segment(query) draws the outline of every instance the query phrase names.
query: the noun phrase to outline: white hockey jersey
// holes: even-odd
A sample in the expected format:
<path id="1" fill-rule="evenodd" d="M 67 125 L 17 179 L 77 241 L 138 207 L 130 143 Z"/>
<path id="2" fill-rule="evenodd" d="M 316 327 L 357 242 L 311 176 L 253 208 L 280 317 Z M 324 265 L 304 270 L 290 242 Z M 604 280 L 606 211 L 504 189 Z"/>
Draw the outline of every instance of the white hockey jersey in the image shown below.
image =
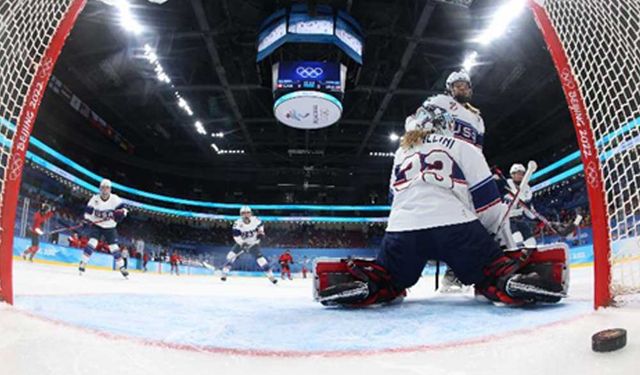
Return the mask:
<path id="1" fill-rule="evenodd" d="M 439 94 L 431 97 L 424 101 L 423 106 L 430 105 L 434 105 L 444 109 L 454 117 L 455 121 L 455 125 L 454 134 L 455 138 L 463 140 L 472 144 L 482 149 L 483 145 L 485 129 L 484 122 L 478 111 L 474 108 L 468 105 L 462 104 L 457 101 L 451 96 L 443 94 Z"/>
<path id="2" fill-rule="evenodd" d="M 528 204 L 532 201 L 533 195 L 531 188 L 528 184 L 524 185 L 520 184 L 520 188 L 522 191 L 520 194 L 520 200 Z M 518 205 L 513 207 L 509 214 L 510 218 L 523 216 L 524 210 L 521 205 Z M 510 177 L 507 181 L 508 187 L 514 193 L 518 191 L 518 186 Z M 511 202 L 512 198 L 508 193 L 505 197 L 505 202 Z M 528 214 L 527 217 L 532 218 Z"/>
<path id="3" fill-rule="evenodd" d="M 468 222 L 479 219 L 491 234 L 496 232 L 506 208 L 502 202 L 500 194 L 484 157 L 478 148 L 454 138 L 437 135 L 428 135 L 422 144 L 406 150 L 401 148 L 396 152 L 390 184 L 390 189 L 393 194 L 393 198 L 387 231 L 398 232 L 424 229 Z"/>
<path id="4" fill-rule="evenodd" d="M 85 219 L 95 223 L 99 227 L 107 229 L 116 227 L 117 223 L 114 219 L 114 211 L 125 207 L 120 197 L 114 194 L 110 194 L 110 197 L 106 201 L 101 198 L 99 194 L 95 194 L 89 201 L 85 209 L 84 217 Z"/>
<path id="5" fill-rule="evenodd" d="M 248 224 L 244 222 L 242 218 L 240 218 L 234 222 L 232 229 L 234 241 L 241 246 L 245 245 L 252 246 L 260 243 L 259 235 L 264 235 L 264 226 L 262 222 L 259 218 L 252 216 Z"/>

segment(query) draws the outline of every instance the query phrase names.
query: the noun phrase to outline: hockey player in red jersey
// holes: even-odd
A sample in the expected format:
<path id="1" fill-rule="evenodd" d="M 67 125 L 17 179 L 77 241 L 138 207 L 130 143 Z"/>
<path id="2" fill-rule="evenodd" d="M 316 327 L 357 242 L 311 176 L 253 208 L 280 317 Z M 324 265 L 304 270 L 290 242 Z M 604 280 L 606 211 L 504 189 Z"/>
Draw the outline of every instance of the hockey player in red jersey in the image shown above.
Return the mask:
<path id="1" fill-rule="evenodd" d="M 171 265 L 170 273 L 173 274 L 175 270 L 175 275 L 179 276 L 179 263 L 183 261 L 182 260 L 177 251 L 174 251 L 170 257 L 170 267 Z"/>
<path id="2" fill-rule="evenodd" d="M 51 218 L 54 214 L 54 209 L 47 204 L 46 203 L 42 203 L 39 209 L 33 216 L 32 226 L 29 230 L 29 235 L 30 233 L 32 243 L 30 247 L 25 250 L 22 254 L 23 259 L 33 261 L 34 255 L 38 252 L 39 248 L 39 237 L 44 234 L 42 227 L 45 222 Z"/>
<path id="3" fill-rule="evenodd" d="M 281 278 L 283 279 L 285 278 L 285 274 L 288 276 L 289 280 L 292 280 L 290 268 L 290 264 L 294 263 L 293 262 L 293 259 L 290 250 L 286 250 L 283 254 L 281 254 L 279 258 L 279 262 L 281 269 Z"/>

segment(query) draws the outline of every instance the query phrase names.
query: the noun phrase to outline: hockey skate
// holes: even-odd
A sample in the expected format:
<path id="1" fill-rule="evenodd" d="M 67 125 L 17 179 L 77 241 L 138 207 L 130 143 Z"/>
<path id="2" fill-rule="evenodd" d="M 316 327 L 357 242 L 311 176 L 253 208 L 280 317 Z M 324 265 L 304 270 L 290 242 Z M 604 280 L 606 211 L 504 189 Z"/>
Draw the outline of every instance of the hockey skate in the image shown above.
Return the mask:
<path id="1" fill-rule="evenodd" d="M 470 290 L 471 287 L 465 285 L 457 278 L 453 272 L 453 270 L 449 268 L 445 273 L 442 279 L 442 284 L 438 291 L 441 293 L 462 293 Z"/>
<path id="2" fill-rule="evenodd" d="M 124 267 L 120 267 L 120 269 L 119 269 L 123 277 L 128 280 L 129 273 L 127 269 L 123 266 Z"/>

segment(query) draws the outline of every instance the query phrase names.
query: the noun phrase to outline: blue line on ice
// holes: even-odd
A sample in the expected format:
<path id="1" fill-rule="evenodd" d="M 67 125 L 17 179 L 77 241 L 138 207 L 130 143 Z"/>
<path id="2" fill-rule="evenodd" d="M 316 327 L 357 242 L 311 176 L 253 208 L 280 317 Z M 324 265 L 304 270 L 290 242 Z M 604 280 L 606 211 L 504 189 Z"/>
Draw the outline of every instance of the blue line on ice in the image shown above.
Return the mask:
<path id="1" fill-rule="evenodd" d="M 401 348 L 452 343 L 483 338 L 569 319 L 591 311 L 591 302 L 570 300 L 561 304 L 520 309 L 497 307 L 479 302 L 466 295 L 446 296 L 441 295 L 423 299 L 411 299 L 397 305 L 361 310 L 324 308 L 309 299 L 264 299 L 260 298 L 168 295 L 98 294 L 93 295 L 35 296 L 16 296 L 16 306 L 37 315 L 100 331 L 175 344 L 241 349 L 289 351 L 334 351 Z"/>

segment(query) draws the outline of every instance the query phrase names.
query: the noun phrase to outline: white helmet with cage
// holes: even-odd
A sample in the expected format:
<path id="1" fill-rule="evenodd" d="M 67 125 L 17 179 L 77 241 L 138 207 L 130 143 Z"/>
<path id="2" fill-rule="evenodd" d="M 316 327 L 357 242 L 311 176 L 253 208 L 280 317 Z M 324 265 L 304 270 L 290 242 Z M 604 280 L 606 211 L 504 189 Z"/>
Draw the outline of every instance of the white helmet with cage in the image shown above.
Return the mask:
<path id="1" fill-rule="evenodd" d="M 244 214 L 242 213 L 247 213 L 251 214 L 252 212 L 251 208 L 250 207 L 245 205 L 240 208 L 240 215 Z"/>
<path id="2" fill-rule="evenodd" d="M 416 130 L 422 130 L 447 136 L 452 136 L 455 124 L 455 120 L 449 112 L 444 109 L 434 105 L 428 105 L 420 106 L 413 115 L 407 117 L 405 121 L 405 132 Z"/>

